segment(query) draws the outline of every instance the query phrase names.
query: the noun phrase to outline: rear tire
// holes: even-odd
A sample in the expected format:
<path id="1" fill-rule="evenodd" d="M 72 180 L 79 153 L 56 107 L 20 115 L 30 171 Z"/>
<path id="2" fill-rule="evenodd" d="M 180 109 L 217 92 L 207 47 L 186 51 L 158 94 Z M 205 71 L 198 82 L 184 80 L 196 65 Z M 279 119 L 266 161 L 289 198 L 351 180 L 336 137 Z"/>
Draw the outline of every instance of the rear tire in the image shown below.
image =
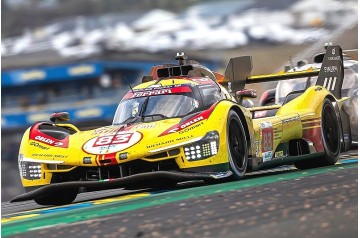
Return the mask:
<path id="1" fill-rule="evenodd" d="M 233 174 L 233 178 L 237 180 L 242 179 L 244 176 L 247 168 L 248 156 L 247 142 L 244 128 L 241 122 L 239 117 L 235 111 L 230 110 L 228 117 L 227 124 L 227 141 L 229 158 L 229 162 L 230 168 Z"/>
<path id="2" fill-rule="evenodd" d="M 332 165 L 337 162 L 337 158 L 340 152 L 341 146 L 340 133 L 341 135 L 340 127 L 337 118 L 336 112 L 333 105 L 329 99 L 325 99 L 322 110 L 322 119 L 321 123 L 322 139 L 323 144 L 325 153 L 325 156 L 321 160 L 320 164 L 325 166 L 328 165 Z"/>
<path id="3" fill-rule="evenodd" d="M 333 165 L 337 162 L 337 158 L 340 152 L 341 145 L 340 134 L 341 134 L 340 127 L 338 123 L 337 116 L 336 112 L 332 103 L 329 99 L 325 98 L 323 104 L 321 118 L 321 125 L 322 141 L 324 149 L 325 155 L 322 157 L 309 160 L 300 161 L 295 163 L 296 168 L 301 169 L 308 169 L 323 166 Z"/>

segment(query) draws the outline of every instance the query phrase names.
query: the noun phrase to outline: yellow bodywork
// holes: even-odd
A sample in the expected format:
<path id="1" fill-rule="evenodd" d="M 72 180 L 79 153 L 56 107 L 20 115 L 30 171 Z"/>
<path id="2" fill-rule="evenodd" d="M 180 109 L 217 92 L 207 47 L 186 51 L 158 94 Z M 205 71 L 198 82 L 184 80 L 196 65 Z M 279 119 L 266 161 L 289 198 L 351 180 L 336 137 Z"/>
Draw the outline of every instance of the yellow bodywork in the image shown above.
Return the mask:
<path id="1" fill-rule="evenodd" d="M 21 180 L 24 187 L 38 186 L 50 184 L 54 173 L 66 173 L 73 170 L 79 166 L 98 168 L 110 153 L 117 164 L 122 164 L 137 160 L 142 160 L 150 162 L 156 162 L 174 159 L 180 170 L 188 169 L 206 166 L 227 165 L 229 161 L 227 139 L 227 118 L 230 110 L 234 110 L 241 114 L 243 125 L 247 132 L 249 156 L 252 161 L 252 166 L 257 165 L 265 161 L 281 158 L 283 152 L 275 150 L 281 143 L 302 138 L 303 128 L 302 120 L 321 117 L 322 103 L 325 97 L 332 96 L 327 90 L 319 86 L 310 87 L 306 92 L 294 100 L 279 108 L 276 116 L 258 119 L 252 119 L 252 111 L 238 105 L 234 99 L 221 85 L 224 100 L 218 102 L 208 118 L 192 122 L 182 130 L 161 136 L 160 135 L 173 126 L 181 123 L 181 118 L 174 118 L 145 123 L 135 124 L 124 129 L 122 125 L 113 125 L 86 131 L 81 131 L 71 124 L 58 124 L 53 126 L 72 128 L 75 133 L 69 135 L 67 148 L 53 146 L 38 140 L 30 139 L 30 127 L 24 134 L 20 148 L 19 162 L 24 161 L 38 163 L 40 167 L 35 168 L 41 171 L 41 177 L 34 179 L 26 179 L 21 176 Z M 206 159 L 191 161 L 187 161 L 184 150 L 184 146 L 199 141 L 210 131 L 217 131 L 219 135 L 219 141 L 217 154 Z M 91 145 L 107 140 L 108 136 L 115 136 L 120 140 L 129 139 L 130 135 L 134 141 L 129 140 L 128 146 L 116 151 L 110 145 L 92 149 Z M 174 78 L 161 81 L 161 86 L 165 86 L 181 84 L 198 84 L 185 79 Z M 146 88 L 155 82 L 148 82 L 135 87 L 134 89 Z M 267 133 L 272 133 L 270 142 L 266 139 Z M 176 149 L 180 150 L 172 155 L 168 152 Z M 265 153 L 266 148 L 270 149 Z"/>

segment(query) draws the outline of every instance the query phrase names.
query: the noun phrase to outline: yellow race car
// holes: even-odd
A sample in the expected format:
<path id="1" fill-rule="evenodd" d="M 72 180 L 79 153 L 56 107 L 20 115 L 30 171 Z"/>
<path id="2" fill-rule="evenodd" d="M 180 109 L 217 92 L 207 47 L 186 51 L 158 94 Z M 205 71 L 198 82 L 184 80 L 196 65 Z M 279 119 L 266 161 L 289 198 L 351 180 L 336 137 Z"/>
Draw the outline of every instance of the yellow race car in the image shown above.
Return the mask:
<path id="1" fill-rule="evenodd" d="M 83 131 L 69 123 L 69 114 L 65 112 L 54 113 L 50 117 L 51 122 L 39 122 L 27 129 L 22 139 L 18 159 L 21 181 L 27 192 L 16 197 L 11 202 L 33 199 L 40 205 L 59 205 L 73 202 L 79 192 L 112 188 L 123 188 L 127 189 L 168 186 L 173 186 L 180 182 L 202 180 L 208 183 L 243 178 L 247 172 L 287 164 L 292 164 L 301 169 L 334 164 L 339 153 L 348 149 L 350 143 L 349 118 L 342 106 L 346 98 L 342 98 L 340 92 L 343 76 L 342 52 L 340 46 L 329 46 L 321 70 L 289 73 L 284 73 L 256 76 L 250 76 L 252 66 L 251 57 L 247 56 L 231 58 L 224 75 L 211 71 L 197 62 L 189 60 L 184 54 L 177 54 L 178 65 L 171 64 L 154 66 L 148 75 L 143 77 L 143 83 L 131 89 L 123 98 L 117 108 L 112 125 L 91 130 Z M 279 80 L 318 74 L 317 84 L 300 93 L 294 92 L 289 94 L 283 105 L 252 108 L 241 107 L 241 102 L 244 98 L 257 96 L 255 91 L 244 89 L 245 84 L 275 80 Z M 278 107 L 276 115 L 272 117 L 253 119 L 253 113 L 259 110 L 269 110 Z"/>

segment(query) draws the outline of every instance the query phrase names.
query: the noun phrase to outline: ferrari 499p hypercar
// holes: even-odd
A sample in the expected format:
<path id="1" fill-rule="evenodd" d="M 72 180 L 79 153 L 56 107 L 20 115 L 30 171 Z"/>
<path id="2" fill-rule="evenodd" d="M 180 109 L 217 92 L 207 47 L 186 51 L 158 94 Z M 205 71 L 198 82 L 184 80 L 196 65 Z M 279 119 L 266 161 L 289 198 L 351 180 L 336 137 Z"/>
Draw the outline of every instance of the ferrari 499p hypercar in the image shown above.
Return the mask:
<path id="1" fill-rule="evenodd" d="M 341 93 L 341 97 L 350 97 L 344 104 L 344 108 L 350 116 L 351 138 L 353 147 L 357 147 L 358 137 L 358 61 L 348 56 L 349 50 L 344 52 L 344 79 L 342 84 Z M 303 92 L 310 86 L 314 86 L 317 79 L 316 75 L 311 77 L 300 77 L 288 80 L 278 81 L 276 88 L 266 90 L 261 96 L 260 105 L 264 106 L 265 105 L 282 104 L 287 96 L 290 92 Z M 308 69 L 317 70 L 321 69 L 321 63 L 324 57 L 325 53 L 319 53 L 314 58 L 314 63 L 308 64 L 303 61 L 299 61 L 299 66 L 293 68 L 287 71 L 288 72 L 303 71 Z M 277 109 L 269 111 L 258 111 L 255 116 L 256 119 L 264 116 L 272 116 L 276 114 Z M 357 50 L 350 50 L 351 53 L 357 52 Z"/>
<path id="2" fill-rule="evenodd" d="M 16 197 L 11 202 L 33 199 L 40 205 L 59 205 L 73 202 L 79 192 L 112 188 L 123 188 L 128 189 L 173 186 L 180 182 L 199 180 L 210 183 L 233 179 L 242 179 L 247 172 L 287 164 L 294 164 L 297 168 L 302 169 L 335 164 L 339 153 L 348 149 L 350 142 L 349 117 L 343 107 L 346 98 L 339 98 L 343 77 L 342 53 L 340 46 L 329 46 L 326 53 L 320 72 L 305 71 L 272 75 L 250 76 L 252 65 L 250 56 L 231 58 L 224 75 L 211 71 L 197 62 L 189 60 L 184 54 L 177 54 L 178 64 L 169 64 L 154 66 L 148 75 L 143 77 L 143 83 L 129 90 L 120 102 L 114 116 L 112 125 L 90 130 L 80 130 L 74 125 L 69 123 L 69 115 L 65 112 L 54 113 L 50 117 L 51 122 L 39 122 L 27 129 L 22 138 L 18 159 L 21 181 L 27 192 Z M 308 88 L 294 99 L 291 92 L 281 106 L 272 106 L 245 108 L 240 103 L 245 97 L 255 97 L 256 91 L 244 88 L 245 84 L 307 76 L 317 74 L 317 84 Z M 278 107 L 276 116 L 253 119 L 254 112 L 261 110 L 269 110 Z"/>

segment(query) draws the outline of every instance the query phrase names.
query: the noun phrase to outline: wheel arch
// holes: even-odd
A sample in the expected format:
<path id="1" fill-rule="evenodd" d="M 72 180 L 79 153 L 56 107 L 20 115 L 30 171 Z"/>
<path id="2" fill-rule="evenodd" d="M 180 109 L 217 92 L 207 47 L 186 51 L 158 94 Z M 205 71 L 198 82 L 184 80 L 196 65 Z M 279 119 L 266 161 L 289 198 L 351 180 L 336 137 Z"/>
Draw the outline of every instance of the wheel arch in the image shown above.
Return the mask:
<path id="1" fill-rule="evenodd" d="M 252 126 L 252 122 L 249 120 L 247 120 L 244 113 L 241 109 L 241 108 L 234 105 L 234 106 L 231 107 L 230 110 L 234 110 L 239 117 L 241 122 L 243 125 L 245 132 L 247 144 L 248 154 L 248 161 L 249 159 L 247 166 L 248 166 L 248 170 L 251 170 L 252 165 L 251 158 L 253 158 L 255 154 L 253 153 L 255 153 L 252 149 L 253 144 L 250 136 L 250 126 Z"/>
<path id="2" fill-rule="evenodd" d="M 242 124 L 243 124 L 245 131 L 247 141 L 250 142 L 250 134 L 249 132 L 248 123 L 243 112 L 239 107 L 233 106 L 229 109 L 231 110 L 234 110 L 236 112 L 240 119 Z M 249 143 L 248 146 L 249 148 Z M 247 126 L 244 126 L 245 125 Z"/>
<path id="3" fill-rule="evenodd" d="M 334 96 L 330 94 L 328 94 L 325 98 L 329 99 L 331 102 L 335 104 L 334 108 L 340 128 L 341 145 L 340 152 L 344 152 L 349 150 L 351 146 L 352 140 L 351 135 L 350 118 L 344 107 L 340 105 Z"/>

